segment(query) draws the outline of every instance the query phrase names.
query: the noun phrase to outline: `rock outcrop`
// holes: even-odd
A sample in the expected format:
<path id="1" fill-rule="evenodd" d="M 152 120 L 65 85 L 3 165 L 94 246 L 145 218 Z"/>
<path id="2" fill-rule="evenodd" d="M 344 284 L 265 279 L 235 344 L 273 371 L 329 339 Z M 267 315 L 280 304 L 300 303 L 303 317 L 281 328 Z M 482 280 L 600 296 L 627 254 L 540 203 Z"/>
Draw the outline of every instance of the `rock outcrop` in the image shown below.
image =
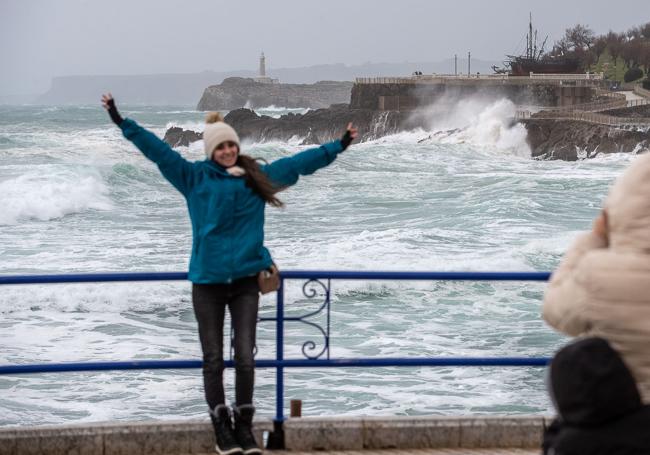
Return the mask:
<path id="1" fill-rule="evenodd" d="M 276 119 L 266 116 L 260 116 L 248 109 L 238 109 L 230 112 L 224 120 L 235 128 L 242 139 L 252 140 L 256 142 L 274 140 L 286 141 L 296 137 L 303 138 L 303 144 L 317 144 L 333 140 L 341 136 L 350 121 L 359 128 L 359 141 L 366 141 L 374 139 L 418 126 L 411 122 L 408 114 L 392 111 L 383 112 L 361 109 L 350 109 L 346 104 L 334 105 L 327 109 L 319 109 L 302 114 L 288 114 Z"/>
<path id="2" fill-rule="evenodd" d="M 221 84 L 209 86 L 204 91 L 196 109 L 204 111 L 212 110 L 219 111 L 226 111 L 244 107 L 263 107 L 272 105 L 290 108 L 325 108 L 332 104 L 349 102 L 353 82 L 322 81 L 312 84 L 261 83 L 249 78 L 234 77 L 225 79 Z"/>
<path id="3" fill-rule="evenodd" d="M 167 130 L 163 139 L 166 142 L 172 147 L 183 146 L 187 146 L 191 143 L 202 139 L 202 133 L 198 133 L 191 130 L 185 130 L 179 127 L 172 127 Z"/>
<path id="4" fill-rule="evenodd" d="M 383 112 L 361 109 L 350 109 L 346 104 L 338 104 L 326 109 L 321 109 L 310 111 L 304 114 L 289 113 L 278 118 L 257 115 L 253 110 L 243 108 L 234 110 L 225 116 L 224 121 L 237 130 L 240 139 L 256 142 L 261 142 L 273 140 L 286 141 L 296 138 L 301 138 L 304 145 L 318 144 L 330 141 L 341 137 L 348 123 L 352 122 L 359 130 L 358 141 L 366 141 L 376 139 L 388 135 L 422 126 L 414 121 L 409 114 L 392 111 Z M 172 127 L 166 131 L 164 140 L 172 146 L 185 146 L 202 138 L 202 134 L 188 130 L 184 130 L 178 127 Z"/>
<path id="5" fill-rule="evenodd" d="M 522 121 L 528 131 L 527 138 L 534 158 L 574 161 L 581 158 L 590 158 L 602 153 L 636 153 L 650 150 L 650 131 L 641 131 L 637 129 L 625 129 L 576 121 L 544 119 L 528 119 Z"/>

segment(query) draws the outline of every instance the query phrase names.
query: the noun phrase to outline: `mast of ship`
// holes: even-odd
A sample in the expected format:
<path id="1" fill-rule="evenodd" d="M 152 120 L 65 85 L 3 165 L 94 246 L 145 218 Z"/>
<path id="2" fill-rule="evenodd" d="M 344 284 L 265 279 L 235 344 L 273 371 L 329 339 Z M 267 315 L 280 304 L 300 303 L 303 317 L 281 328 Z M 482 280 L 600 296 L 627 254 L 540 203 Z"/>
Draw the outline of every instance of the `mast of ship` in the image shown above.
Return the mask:
<path id="1" fill-rule="evenodd" d="M 527 47 L 527 57 L 530 58 L 534 55 L 533 52 L 533 39 L 532 18 L 532 13 L 529 12 L 529 29 Z"/>

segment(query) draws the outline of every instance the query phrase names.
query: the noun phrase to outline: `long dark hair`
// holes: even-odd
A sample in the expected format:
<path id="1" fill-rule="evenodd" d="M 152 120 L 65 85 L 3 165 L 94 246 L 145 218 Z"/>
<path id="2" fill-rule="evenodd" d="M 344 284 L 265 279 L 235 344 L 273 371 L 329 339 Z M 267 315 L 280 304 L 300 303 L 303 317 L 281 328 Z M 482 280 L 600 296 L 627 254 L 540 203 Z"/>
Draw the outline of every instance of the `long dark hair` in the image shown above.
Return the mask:
<path id="1" fill-rule="evenodd" d="M 248 186 L 256 193 L 267 203 L 275 207 L 282 207 L 284 206 L 283 202 L 276 197 L 275 194 L 283 189 L 283 187 L 279 187 L 273 184 L 269 179 L 266 174 L 261 171 L 257 160 L 249 156 L 245 155 L 239 154 L 236 164 L 245 170 L 245 176 Z"/>

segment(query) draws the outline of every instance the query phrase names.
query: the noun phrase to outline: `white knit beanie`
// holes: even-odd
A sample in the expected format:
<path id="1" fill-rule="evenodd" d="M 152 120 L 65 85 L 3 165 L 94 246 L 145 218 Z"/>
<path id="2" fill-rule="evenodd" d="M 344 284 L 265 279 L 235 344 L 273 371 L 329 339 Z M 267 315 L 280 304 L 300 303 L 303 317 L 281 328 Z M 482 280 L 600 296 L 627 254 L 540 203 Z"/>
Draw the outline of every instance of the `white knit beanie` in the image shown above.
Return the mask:
<path id="1" fill-rule="evenodd" d="M 213 112 L 206 117 L 206 125 L 203 134 L 204 148 L 207 159 L 212 159 L 212 155 L 216 147 L 223 142 L 228 141 L 235 142 L 239 148 L 240 146 L 240 140 L 235 130 L 230 126 L 224 122 L 222 117 L 219 113 Z"/>

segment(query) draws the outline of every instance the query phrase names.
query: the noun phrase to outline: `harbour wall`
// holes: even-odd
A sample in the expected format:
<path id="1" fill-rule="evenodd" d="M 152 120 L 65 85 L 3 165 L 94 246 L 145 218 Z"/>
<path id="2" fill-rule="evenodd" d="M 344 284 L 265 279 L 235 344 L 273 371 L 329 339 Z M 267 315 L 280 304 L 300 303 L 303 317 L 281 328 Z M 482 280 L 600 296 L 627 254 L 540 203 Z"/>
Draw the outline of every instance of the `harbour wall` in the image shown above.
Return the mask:
<path id="1" fill-rule="evenodd" d="M 450 79 L 422 82 L 396 79 L 395 82 L 369 79 L 358 79 L 352 87 L 350 105 L 351 109 L 366 109 L 384 111 L 390 110 L 399 111 L 410 111 L 433 104 L 444 99 L 464 99 L 474 97 L 489 99 L 507 98 L 517 105 L 530 105 L 551 107 L 576 105 L 593 101 L 596 96 L 595 86 L 586 84 L 574 84 L 570 83 L 560 84 L 556 81 L 550 81 L 530 79 L 511 81 L 507 79 L 486 79 L 476 78 Z"/>

